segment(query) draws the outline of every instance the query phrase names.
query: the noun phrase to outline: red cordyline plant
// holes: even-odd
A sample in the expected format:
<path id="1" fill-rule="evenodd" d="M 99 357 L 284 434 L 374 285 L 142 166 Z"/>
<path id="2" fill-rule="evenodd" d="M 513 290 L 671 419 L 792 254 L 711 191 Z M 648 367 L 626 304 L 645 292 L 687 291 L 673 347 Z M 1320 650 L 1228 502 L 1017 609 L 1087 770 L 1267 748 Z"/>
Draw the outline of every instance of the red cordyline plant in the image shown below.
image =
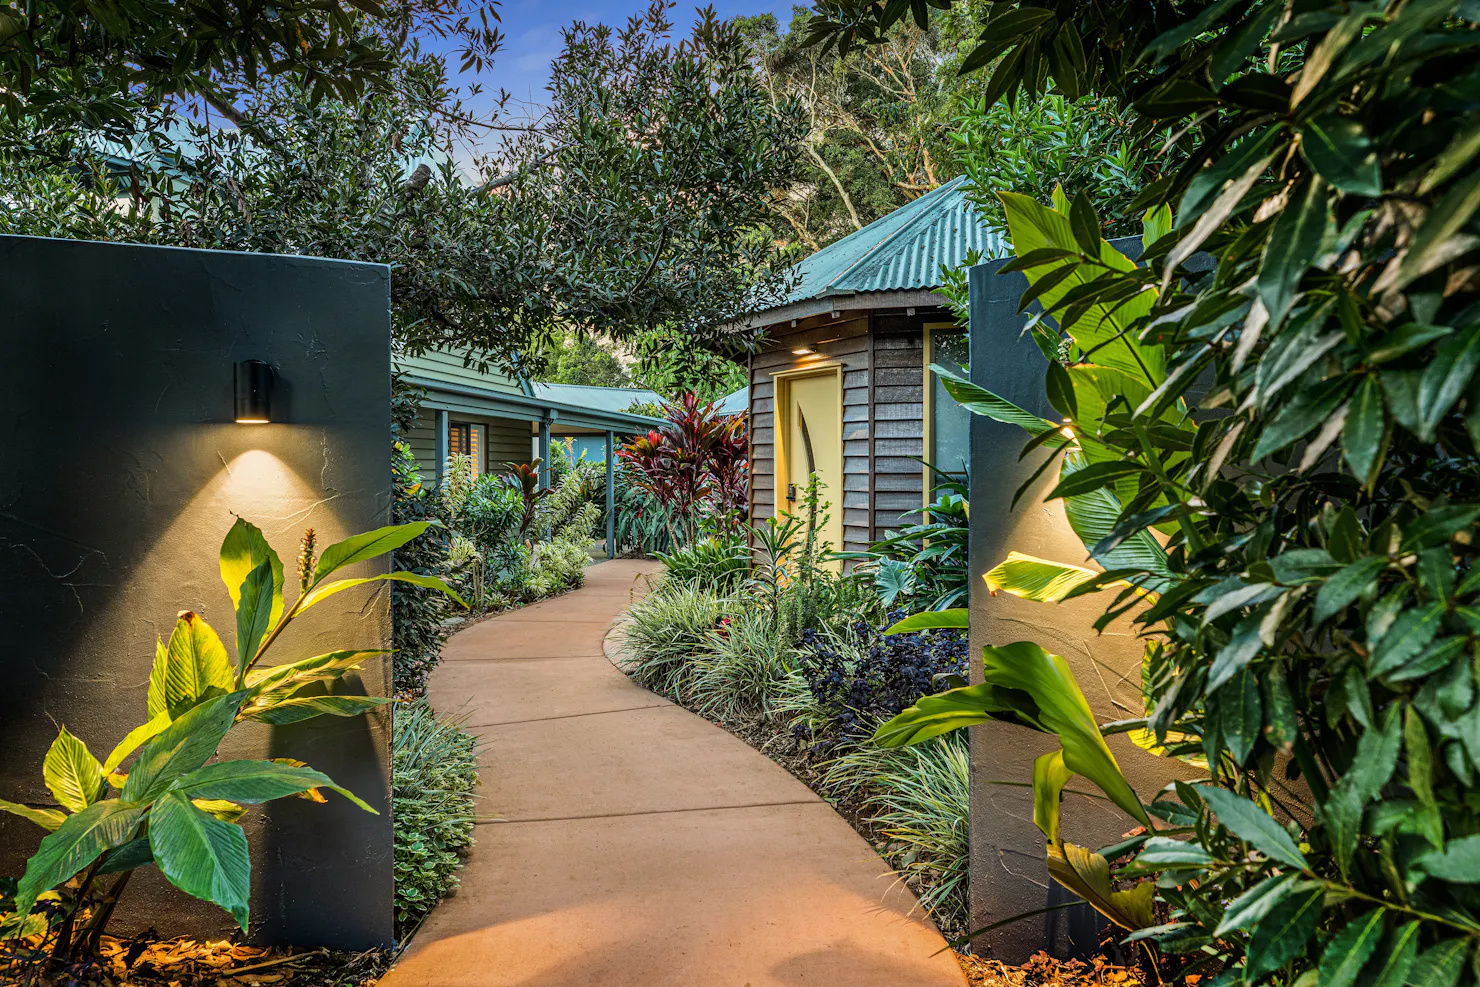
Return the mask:
<path id="1" fill-rule="evenodd" d="M 666 405 L 664 425 L 636 437 L 617 450 L 618 458 L 629 468 L 634 483 L 666 506 L 669 534 L 675 544 L 692 544 L 701 523 L 709 520 L 722 527 L 737 525 L 744 517 L 748 498 L 748 451 L 745 414 L 727 415 L 720 413 L 714 403 L 701 403 L 693 392 L 685 392 Z"/>

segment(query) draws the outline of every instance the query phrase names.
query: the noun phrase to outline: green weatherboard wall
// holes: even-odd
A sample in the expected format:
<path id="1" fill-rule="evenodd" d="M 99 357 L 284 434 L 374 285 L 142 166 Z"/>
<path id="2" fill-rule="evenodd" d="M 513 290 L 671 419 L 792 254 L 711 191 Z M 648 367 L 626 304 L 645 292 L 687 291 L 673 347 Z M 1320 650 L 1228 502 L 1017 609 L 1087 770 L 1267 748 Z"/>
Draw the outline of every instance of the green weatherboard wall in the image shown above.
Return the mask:
<path id="1" fill-rule="evenodd" d="M 143 719 L 155 634 L 168 635 L 178 609 L 195 609 L 232 641 L 232 609 L 216 568 L 219 544 L 236 513 L 260 525 L 291 570 L 303 527 L 316 527 L 322 545 L 387 522 L 389 498 L 389 270 L 383 266 L 309 259 L 0 236 L 0 444 L 8 461 L 0 476 L 0 595 L 5 633 L 0 704 L 0 797 L 47 805 L 39 764 L 59 722 L 104 753 Z M 381 811 L 369 816 L 331 793 L 326 805 L 288 798 L 253 811 L 245 821 L 253 855 L 252 935 L 256 940 L 360 948 L 392 942 L 392 833 L 389 809 L 389 713 L 353 719 L 324 718 L 287 727 L 245 724 L 230 735 L 221 757 L 294 757 L 326 772 Z M 278 662 L 340 647 L 387 648 L 390 635 L 387 594 L 343 593 L 315 609 L 275 647 Z M 174 891 L 151 867 L 141 870 L 121 902 L 118 926 L 215 937 L 230 930 L 226 913 Z M 277 370 L 270 425 L 232 423 L 232 364 L 243 359 L 267 360 Z M 19 875 L 42 832 L 23 820 L 0 816 L 0 875 Z M 347 685 L 383 696 L 389 687 L 389 663 L 371 664 Z"/>

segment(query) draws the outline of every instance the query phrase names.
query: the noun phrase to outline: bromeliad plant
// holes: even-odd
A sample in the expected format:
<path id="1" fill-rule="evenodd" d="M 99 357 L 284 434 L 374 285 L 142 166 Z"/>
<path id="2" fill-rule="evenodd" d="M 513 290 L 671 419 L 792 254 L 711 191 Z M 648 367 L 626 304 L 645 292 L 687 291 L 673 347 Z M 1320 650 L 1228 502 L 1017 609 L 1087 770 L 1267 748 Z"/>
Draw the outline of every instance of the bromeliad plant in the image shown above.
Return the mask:
<path id="1" fill-rule="evenodd" d="M 0 807 L 50 831 L 28 862 L 0 935 L 47 934 L 48 918 L 31 912 L 41 896 L 79 880 L 52 934 L 52 955 L 59 961 L 93 952 L 134 869 L 152 862 L 176 888 L 226 909 L 245 932 L 249 921 L 250 862 L 245 834 L 237 822 L 251 806 L 291 795 L 323 801 L 320 789 L 334 790 L 368 813 L 376 810 L 320 772 L 291 759 L 210 761 L 232 726 L 249 720 L 278 726 L 326 715 L 353 717 L 390 701 L 381 697 L 325 693 L 325 688 L 385 650 L 337 650 L 272 666 L 262 664 L 270 648 L 297 617 L 336 594 L 379 581 L 405 582 L 457 597 L 439 578 L 407 571 L 336 579 L 341 570 L 398 549 L 426 531 L 428 521 L 395 525 L 352 536 L 316 555 L 312 535 L 306 536 L 300 559 L 299 595 L 290 606 L 285 602 L 283 565 L 258 528 L 238 518 L 221 545 L 220 573 L 235 608 L 237 661 L 233 661 L 217 632 L 195 612 L 182 611 L 168 641 L 159 641 L 149 682 L 146 722 L 130 732 L 101 761 L 63 725 L 43 762 L 43 777 L 60 808 L 38 808 L 1 800 Z M 94 896 L 101 880 L 112 877 L 105 891 Z"/>

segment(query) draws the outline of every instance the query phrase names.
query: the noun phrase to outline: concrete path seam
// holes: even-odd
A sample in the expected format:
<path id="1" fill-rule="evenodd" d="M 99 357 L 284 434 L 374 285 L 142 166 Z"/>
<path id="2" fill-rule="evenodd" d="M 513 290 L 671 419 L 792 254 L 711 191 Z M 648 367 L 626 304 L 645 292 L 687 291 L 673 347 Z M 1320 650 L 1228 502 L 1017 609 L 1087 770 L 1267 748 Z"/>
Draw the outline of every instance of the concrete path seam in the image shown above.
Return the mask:
<path id="1" fill-rule="evenodd" d="M 725 811 L 792 806 L 823 806 L 834 812 L 825 802 L 820 802 L 814 799 L 757 803 L 737 805 L 725 805 L 690 807 L 682 808 L 550 817 L 543 817 L 523 819 L 491 819 L 478 821 L 475 825 L 497 825 L 521 823 L 541 823 L 644 816 L 667 815 L 687 813 Z"/>
<path id="2" fill-rule="evenodd" d="M 468 725 L 463 729 L 482 729 L 503 726 L 596 716 L 650 709 L 673 707 L 672 703 L 665 702 L 632 707 L 541 717 L 517 720 L 501 721 L 483 724 L 474 724 Z"/>

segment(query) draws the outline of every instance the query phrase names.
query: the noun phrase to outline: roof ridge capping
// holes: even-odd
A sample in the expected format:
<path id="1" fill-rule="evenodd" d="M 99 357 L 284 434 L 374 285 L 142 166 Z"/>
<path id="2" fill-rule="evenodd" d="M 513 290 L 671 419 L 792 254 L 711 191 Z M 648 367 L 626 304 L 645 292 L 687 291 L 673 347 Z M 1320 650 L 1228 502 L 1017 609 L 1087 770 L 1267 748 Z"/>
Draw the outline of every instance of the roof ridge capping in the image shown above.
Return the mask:
<path id="1" fill-rule="evenodd" d="M 1004 237 L 988 230 L 965 196 L 966 175 L 947 182 L 797 263 L 790 269 L 800 275 L 799 284 L 784 302 L 771 309 L 793 305 L 799 302 L 847 294 L 934 289 L 942 286 L 940 267 L 961 264 L 972 250 L 980 251 L 983 261 L 1005 256 L 1010 249 Z"/>

